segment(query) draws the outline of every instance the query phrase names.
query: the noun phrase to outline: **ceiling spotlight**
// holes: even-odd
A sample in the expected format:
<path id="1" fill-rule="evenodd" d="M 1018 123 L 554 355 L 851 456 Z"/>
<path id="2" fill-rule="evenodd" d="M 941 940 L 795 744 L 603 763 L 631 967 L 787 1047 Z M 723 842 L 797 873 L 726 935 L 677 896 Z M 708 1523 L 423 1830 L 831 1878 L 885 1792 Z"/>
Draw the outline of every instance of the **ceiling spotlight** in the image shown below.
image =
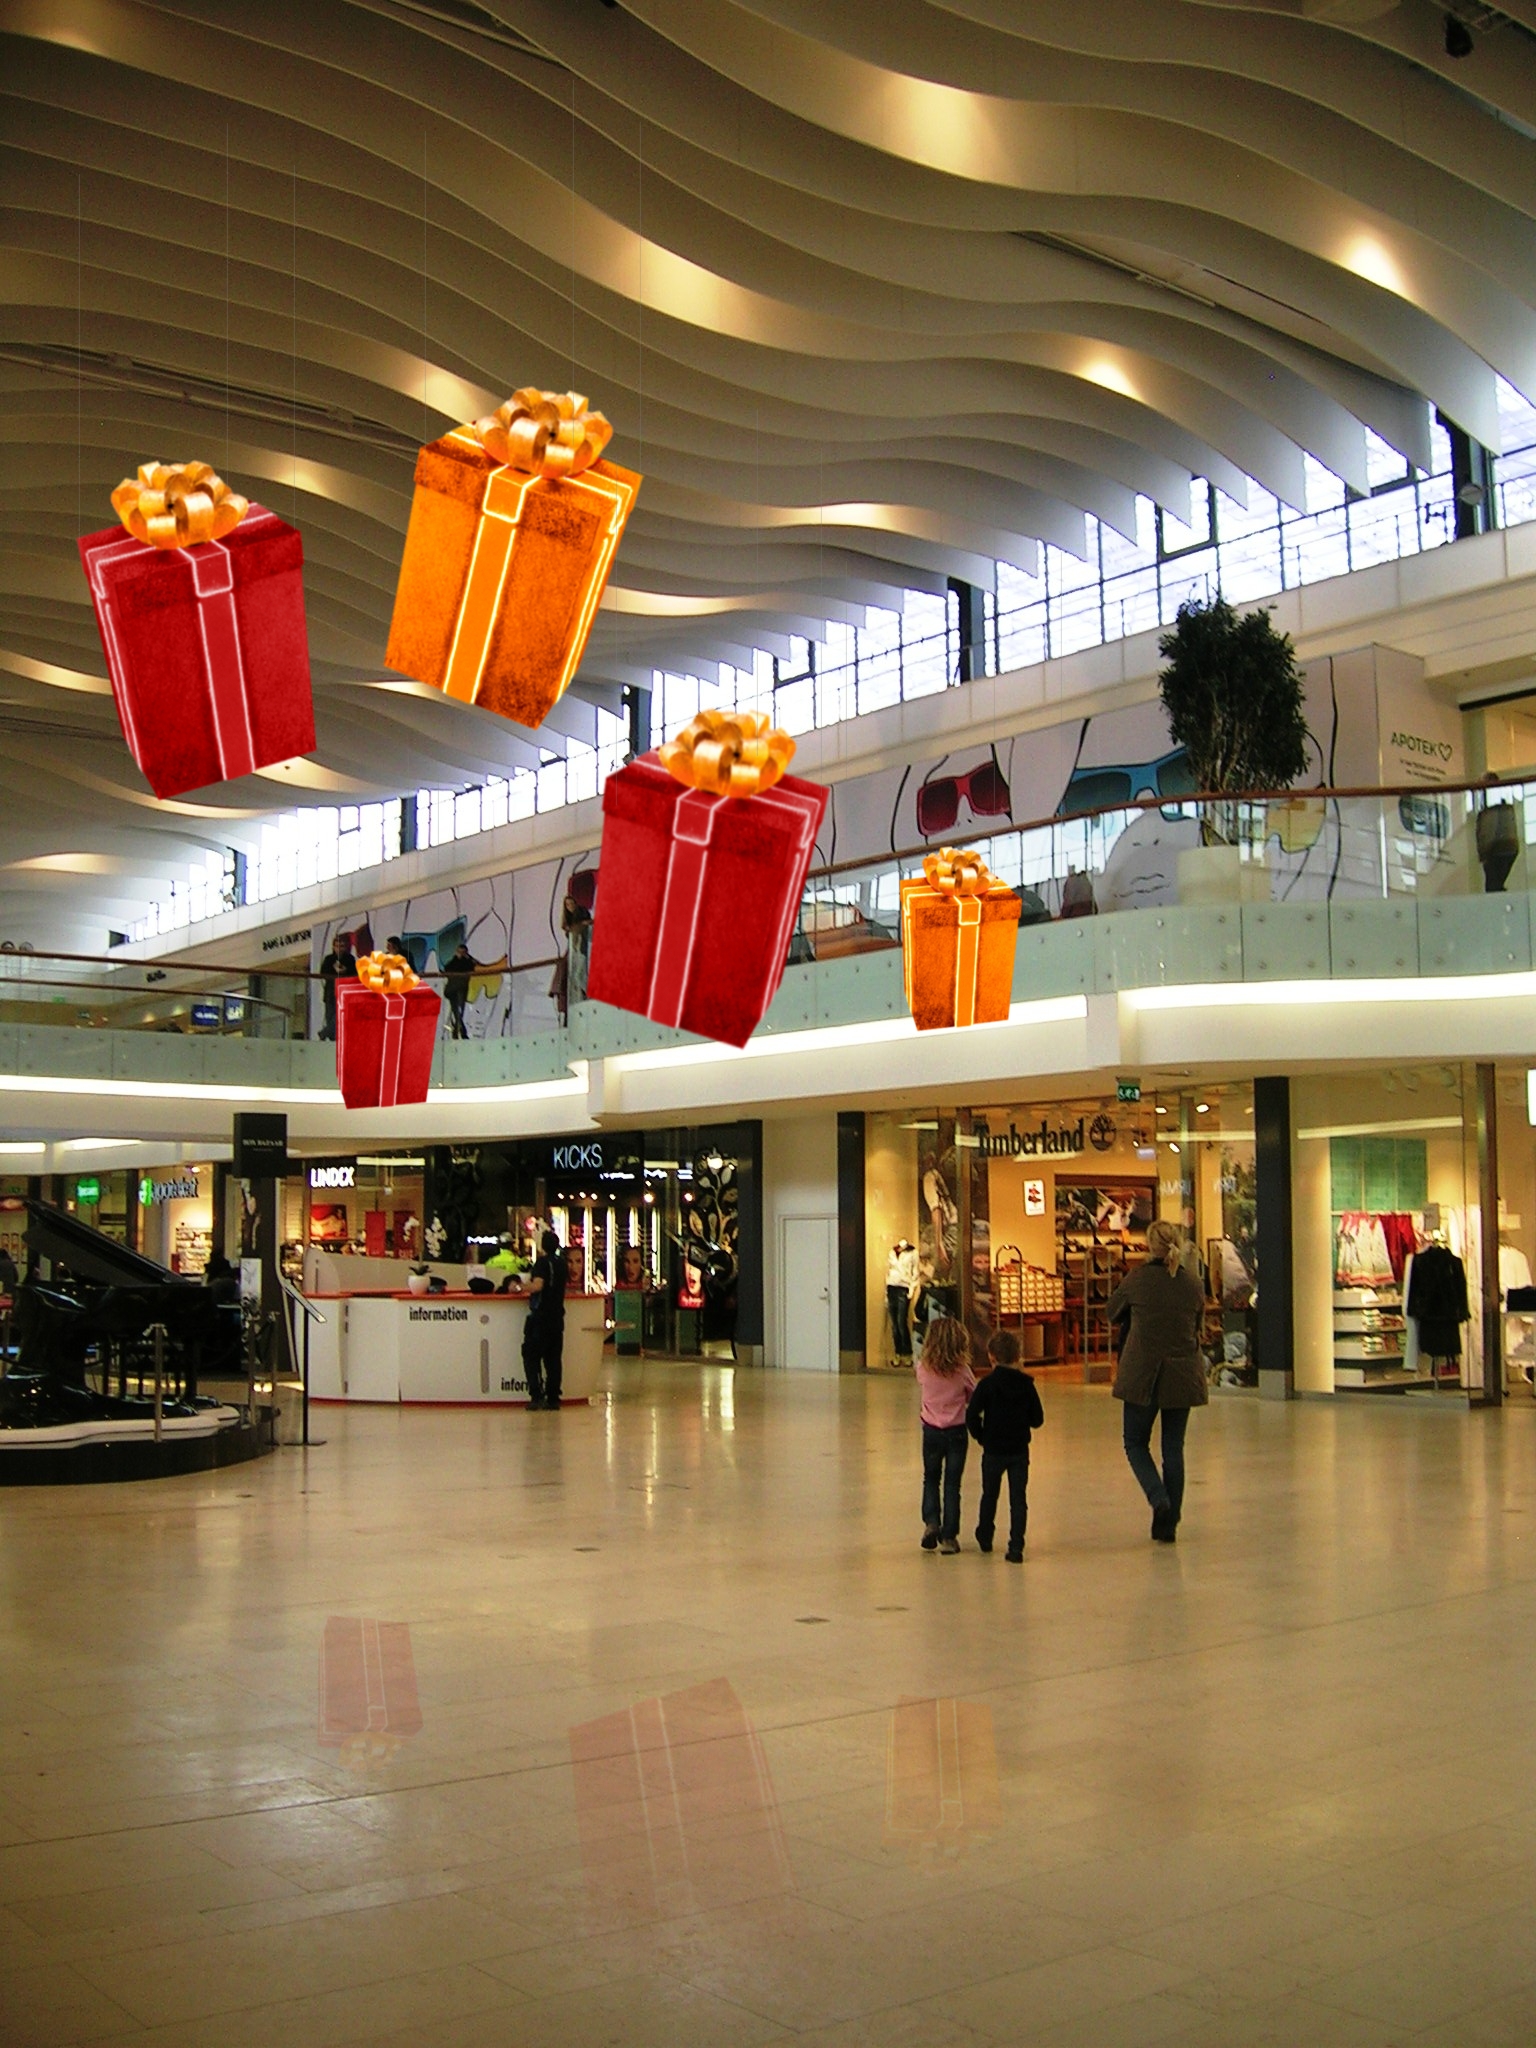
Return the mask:
<path id="1" fill-rule="evenodd" d="M 1474 48 L 1473 36 L 1467 26 L 1453 14 L 1448 13 L 1445 18 L 1444 45 L 1447 56 L 1456 59 L 1463 59 L 1471 54 Z"/>
<path id="2" fill-rule="evenodd" d="M 1208 1112 L 1210 1106 L 1208 1102 L 1202 1101 L 1196 1104 L 1196 1109 L 1197 1113 L 1203 1114 Z"/>

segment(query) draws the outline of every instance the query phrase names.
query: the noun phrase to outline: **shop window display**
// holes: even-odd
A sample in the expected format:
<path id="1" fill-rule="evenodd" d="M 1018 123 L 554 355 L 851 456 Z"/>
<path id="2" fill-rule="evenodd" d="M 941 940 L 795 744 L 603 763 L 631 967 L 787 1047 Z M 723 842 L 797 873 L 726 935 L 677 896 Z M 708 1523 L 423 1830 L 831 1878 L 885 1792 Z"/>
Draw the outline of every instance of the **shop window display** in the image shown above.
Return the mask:
<path id="1" fill-rule="evenodd" d="M 1293 1082 L 1293 1112 L 1296 1118 L 1294 1218 L 1296 1273 L 1296 1382 L 1299 1391 L 1392 1394 L 1459 1392 L 1481 1384 L 1481 1228 L 1471 1074 L 1450 1063 L 1343 1076 L 1307 1076 Z"/>
<path id="2" fill-rule="evenodd" d="M 910 1311 L 918 1326 L 932 1310 L 963 1315 L 980 1343 L 998 1326 L 1018 1331 L 1030 1366 L 1079 1380 L 1106 1381 L 1112 1374 L 1115 1338 L 1104 1311 L 1113 1287 L 1144 1257 L 1147 1227 L 1157 1215 L 1183 1226 L 1189 1259 L 1208 1290 L 1205 1344 L 1214 1378 L 1228 1386 L 1255 1384 L 1253 1309 L 1257 1279 L 1252 1087 L 1229 1083 L 1148 1095 L 1129 1104 L 1103 1098 L 871 1115 L 866 1126 L 867 1329 L 883 1333 L 870 1352 L 870 1364 L 902 1369 L 887 1292 L 891 1244 L 912 1238 L 919 1268 Z"/>

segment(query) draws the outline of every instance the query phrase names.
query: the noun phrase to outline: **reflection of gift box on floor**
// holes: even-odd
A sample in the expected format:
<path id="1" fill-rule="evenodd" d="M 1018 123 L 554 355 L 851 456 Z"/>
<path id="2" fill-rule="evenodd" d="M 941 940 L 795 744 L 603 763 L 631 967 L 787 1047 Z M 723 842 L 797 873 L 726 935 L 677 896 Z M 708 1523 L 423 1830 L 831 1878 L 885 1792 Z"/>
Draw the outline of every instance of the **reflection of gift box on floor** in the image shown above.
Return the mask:
<path id="1" fill-rule="evenodd" d="M 156 795 L 163 798 L 230 779 L 313 750 L 315 737 L 302 581 L 302 540 L 296 529 L 255 503 L 225 538 L 184 547 L 156 547 L 132 537 L 119 526 L 86 535 L 79 541 L 125 740 Z"/>
<path id="2" fill-rule="evenodd" d="M 376 1734 L 403 1736 L 419 1733 L 423 1725 L 408 1624 L 332 1616 L 325 1623 L 321 1649 L 319 1738 L 324 1745 L 343 1745 L 348 1738 Z"/>
<path id="3" fill-rule="evenodd" d="M 901 881 L 900 888 L 906 993 L 911 1015 L 920 1030 L 1005 1020 L 1010 1009 L 1020 903 L 1018 896 L 991 876 L 976 856 L 945 850 L 926 859 L 924 878 Z"/>
<path id="4" fill-rule="evenodd" d="M 999 1795 L 992 1708 L 986 1704 L 946 1698 L 902 1701 L 891 1712 L 887 1759 L 885 1838 L 888 1843 L 935 1849 L 994 1831 L 997 1824 Z"/>
<path id="5" fill-rule="evenodd" d="M 828 801 L 827 790 L 788 776 L 760 794 L 732 797 L 687 787 L 672 777 L 652 753 L 610 776 L 605 786 L 601 876 L 588 979 L 589 997 L 731 1045 L 744 1046 L 779 987 L 815 841 Z"/>
<path id="6" fill-rule="evenodd" d="M 441 1004 L 438 994 L 423 985 L 380 991 L 356 981 L 337 984 L 337 1065 L 339 1086 L 348 1109 L 422 1103 L 426 1100 Z"/>
<path id="7" fill-rule="evenodd" d="M 651 1921 L 789 1890 L 792 1882 L 774 1791 L 760 1740 L 729 1682 L 721 1679 L 653 1699 L 569 1730 L 582 1867 L 593 1903 L 625 1917 Z"/>
<path id="8" fill-rule="evenodd" d="M 385 659 L 389 667 L 533 729 L 541 725 L 579 665 L 622 531 L 642 480 L 637 474 L 600 460 L 567 477 L 523 469 L 499 458 L 494 422 L 478 422 L 422 448 L 416 467 L 414 498 Z"/>

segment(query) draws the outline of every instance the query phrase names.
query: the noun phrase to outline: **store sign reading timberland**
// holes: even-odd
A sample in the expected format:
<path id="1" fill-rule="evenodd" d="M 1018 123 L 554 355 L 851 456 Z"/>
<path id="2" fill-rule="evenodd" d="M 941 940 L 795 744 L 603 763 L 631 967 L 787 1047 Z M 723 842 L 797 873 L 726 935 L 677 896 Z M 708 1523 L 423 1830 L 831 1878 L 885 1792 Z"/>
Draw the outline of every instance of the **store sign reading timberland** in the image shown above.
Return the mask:
<path id="1" fill-rule="evenodd" d="M 1101 1114 L 1090 1120 L 1083 1117 L 1053 1125 L 1044 1117 L 1037 1127 L 1021 1131 L 1011 1121 L 1007 1132 L 986 1132 L 978 1134 L 976 1143 L 982 1155 L 998 1157 L 1078 1156 L 1090 1147 L 1097 1151 L 1112 1150 L 1116 1134 L 1113 1119 Z"/>

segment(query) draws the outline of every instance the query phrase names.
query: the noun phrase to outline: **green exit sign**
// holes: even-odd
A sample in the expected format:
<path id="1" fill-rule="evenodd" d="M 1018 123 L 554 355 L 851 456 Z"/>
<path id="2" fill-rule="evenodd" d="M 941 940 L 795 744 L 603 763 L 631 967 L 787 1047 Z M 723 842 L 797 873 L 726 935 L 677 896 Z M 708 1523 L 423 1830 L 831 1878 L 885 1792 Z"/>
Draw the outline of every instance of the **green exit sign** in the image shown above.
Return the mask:
<path id="1" fill-rule="evenodd" d="M 1141 1100 L 1142 1090 L 1138 1080 L 1122 1078 L 1117 1081 L 1117 1101 L 1122 1104 L 1138 1104 Z"/>
<path id="2" fill-rule="evenodd" d="M 80 1206 L 98 1206 L 100 1199 L 100 1183 L 97 1177 L 83 1177 L 76 1181 L 76 1200 Z"/>

